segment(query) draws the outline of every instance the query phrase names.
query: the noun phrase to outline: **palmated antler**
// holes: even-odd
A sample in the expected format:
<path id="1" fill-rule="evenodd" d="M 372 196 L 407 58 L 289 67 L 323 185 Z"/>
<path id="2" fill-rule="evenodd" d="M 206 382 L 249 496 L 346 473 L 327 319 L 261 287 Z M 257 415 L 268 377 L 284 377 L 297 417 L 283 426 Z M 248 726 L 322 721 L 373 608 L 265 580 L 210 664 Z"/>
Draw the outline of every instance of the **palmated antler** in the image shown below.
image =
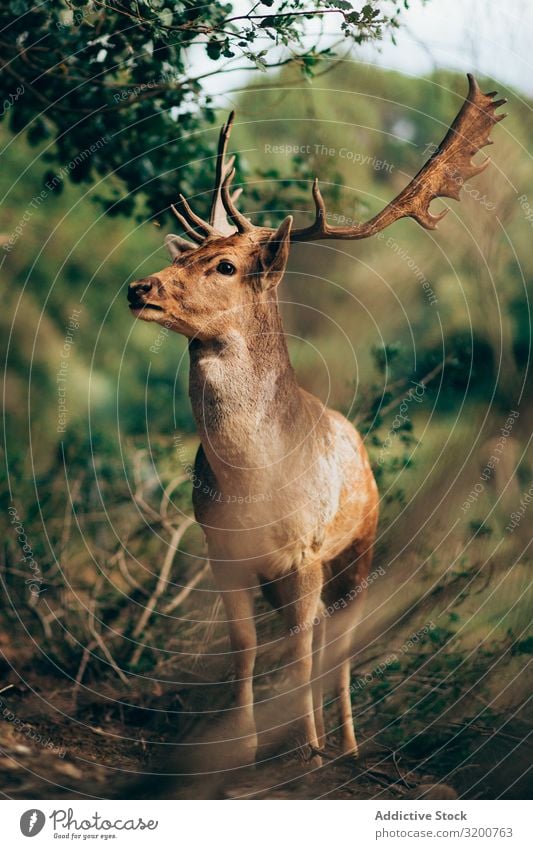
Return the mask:
<path id="1" fill-rule="evenodd" d="M 409 184 L 380 212 L 368 221 L 353 226 L 337 227 L 328 225 L 325 204 L 316 179 L 312 188 L 316 212 L 315 221 L 308 227 L 291 231 L 291 241 L 296 242 L 326 239 L 363 239 L 376 234 L 400 218 L 412 217 L 426 229 L 434 229 L 448 210 L 435 215 L 429 209 L 432 200 L 439 197 L 447 197 L 459 200 L 461 188 L 466 180 L 482 172 L 491 161 L 488 157 L 479 165 L 473 163 L 472 158 L 481 148 L 492 143 L 489 136 L 494 125 L 505 118 L 506 114 L 496 115 L 496 109 L 505 103 L 506 99 L 494 100 L 496 92 L 483 94 L 472 74 L 468 74 L 469 88 L 467 97 L 441 144 Z M 257 230 L 265 237 L 276 231 L 269 228 L 257 228 L 234 206 L 241 189 L 231 192 L 231 184 L 234 178 L 234 157 L 226 158 L 227 146 L 234 119 L 233 111 L 220 133 L 217 157 L 215 186 L 212 197 L 209 221 L 205 221 L 194 213 L 184 197 L 180 195 L 183 213 L 172 207 L 173 211 L 188 235 L 199 245 L 208 239 Z M 172 237 L 177 247 L 190 248 L 194 246 L 179 237 Z"/>
<path id="2" fill-rule="evenodd" d="M 489 156 L 479 166 L 472 163 L 472 157 L 483 147 L 492 143 L 488 136 L 495 124 L 505 118 L 506 114 L 496 115 L 495 110 L 504 103 L 507 99 L 493 100 L 496 92 L 483 94 L 472 74 L 468 74 L 469 88 L 466 100 L 440 145 L 427 162 L 408 185 L 380 212 L 368 221 L 354 226 L 336 227 L 328 225 L 325 204 L 316 178 L 313 187 L 316 215 L 314 223 L 309 227 L 292 231 L 290 241 L 307 241 L 325 239 L 361 239 L 374 235 L 402 217 L 412 217 L 426 229 L 435 229 L 448 210 L 435 215 L 429 211 L 430 202 L 437 197 L 447 197 L 459 200 L 461 188 L 466 180 L 482 172 L 490 162 Z"/>
<path id="3" fill-rule="evenodd" d="M 242 232 L 252 226 L 235 208 L 234 204 L 242 191 L 241 187 L 230 193 L 230 186 L 235 174 L 234 163 L 235 157 L 226 158 L 227 147 L 235 115 L 233 110 L 220 132 L 217 155 L 215 185 L 213 190 L 210 210 L 209 221 L 204 220 L 194 213 L 184 196 L 180 193 L 179 198 L 182 206 L 183 212 L 178 211 L 172 204 L 171 208 L 185 231 L 199 245 L 209 238 L 218 238 L 231 235 L 237 231 Z M 235 223 L 236 227 L 228 221 L 228 214 Z M 239 227 L 241 218 L 245 224 Z"/>

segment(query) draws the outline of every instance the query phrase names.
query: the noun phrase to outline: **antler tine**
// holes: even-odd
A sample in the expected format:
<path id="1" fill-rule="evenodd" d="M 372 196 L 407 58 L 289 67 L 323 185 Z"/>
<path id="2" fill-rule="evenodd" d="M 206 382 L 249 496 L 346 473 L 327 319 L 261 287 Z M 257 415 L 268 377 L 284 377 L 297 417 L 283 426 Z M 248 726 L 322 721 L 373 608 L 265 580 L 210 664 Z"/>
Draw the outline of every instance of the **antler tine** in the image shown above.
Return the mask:
<path id="1" fill-rule="evenodd" d="M 234 229 L 227 219 L 227 215 L 222 196 L 222 186 L 228 176 L 232 173 L 235 160 L 235 155 L 226 160 L 226 155 L 228 143 L 233 125 L 236 112 L 232 111 L 229 116 L 225 124 L 220 131 L 216 164 L 216 175 L 211 204 L 209 220 L 211 225 L 215 227 L 221 234 L 228 235 L 234 232 Z M 242 191 L 238 189 L 232 195 L 232 200 L 235 201 Z"/>
<path id="2" fill-rule="evenodd" d="M 193 211 L 185 197 L 181 193 L 179 197 L 186 214 L 191 222 L 201 229 L 208 236 L 220 235 L 211 224 L 205 221 Z"/>
<path id="3" fill-rule="evenodd" d="M 235 202 L 242 192 L 240 187 L 230 193 L 229 188 L 234 177 L 235 171 L 233 167 L 235 159 L 234 155 L 226 160 L 226 152 L 229 138 L 235 115 L 232 110 L 220 133 L 217 156 L 216 177 L 211 203 L 209 221 L 203 219 L 194 212 L 185 197 L 180 193 L 179 199 L 183 209 L 183 213 L 171 205 L 172 210 L 186 233 L 198 244 L 202 244 L 206 239 L 230 235 L 235 232 L 235 227 L 227 220 L 228 213 L 236 226 L 238 232 L 245 232 L 251 229 L 252 225 L 235 207 Z"/>
<path id="4" fill-rule="evenodd" d="M 318 184 L 318 178 L 314 178 L 312 192 L 315 205 L 315 220 L 309 227 L 294 231 L 296 238 L 291 233 L 291 241 L 304 241 L 308 239 L 328 238 L 328 227 L 326 219 L 327 214 L 325 203 Z"/>
<path id="5" fill-rule="evenodd" d="M 480 174 L 491 163 L 488 156 L 480 165 L 472 163 L 472 157 L 483 147 L 492 143 L 489 134 L 494 125 L 505 118 L 506 114 L 495 115 L 495 110 L 505 103 L 507 99 L 493 100 L 496 93 L 483 94 L 472 74 L 468 74 L 469 88 L 467 97 L 439 147 L 413 179 L 394 200 L 370 220 L 352 227 L 332 227 L 327 225 L 325 206 L 316 180 L 313 189 L 316 211 L 315 223 L 309 227 L 291 232 L 291 241 L 308 241 L 318 239 L 362 239 L 375 234 L 402 217 L 412 217 L 425 229 L 434 229 L 446 213 L 432 214 L 429 209 L 432 200 L 441 196 L 459 200 L 460 192 L 465 180 Z"/>
<path id="6" fill-rule="evenodd" d="M 172 203 L 171 208 L 174 214 L 185 231 L 193 240 L 199 244 L 203 243 L 206 239 L 196 232 L 189 222 L 176 208 Z"/>
<path id="7" fill-rule="evenodd" d="M 235 173 L 233 168 L 226 176 L 221 187 L 221 197 L 225 209 L 240 233 L 248 232 L 253 229 L 253 225 L 243 214 L 239 212 L 234 203 L 235 193 L 230 194 L 229 189 Z"/>

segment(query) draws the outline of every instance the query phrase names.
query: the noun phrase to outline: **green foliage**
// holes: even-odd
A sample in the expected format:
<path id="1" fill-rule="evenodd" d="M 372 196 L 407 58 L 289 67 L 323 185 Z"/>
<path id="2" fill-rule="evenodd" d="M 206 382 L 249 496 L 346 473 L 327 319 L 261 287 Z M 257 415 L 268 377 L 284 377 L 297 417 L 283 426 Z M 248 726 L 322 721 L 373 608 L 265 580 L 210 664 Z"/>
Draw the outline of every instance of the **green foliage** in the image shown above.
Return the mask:
<path id="1" fill-rule="evenodd" d="M 97 623 L 106 623 L 106 641 L 118 663 L 129 665 L 137 643 L 130 639 L 154 585 L 153 575 L 169 542 L 165 538 L 192 510 L 188 478 L 176 482 L 170 445 L 156 445 L 148 452 L 142 440 L 119 440 L 117 435 L 76 423 L 69 427 L 45 471 L 36 472 L 29 455 L 10 453 L 8 479 L 3 464 L 0 479 L 0 503 L 4 508 L 0 516 L 4 537 L 4 555 L 0 570 L 6 601 L 0 623 L 0 629 L 22 620 L 27 631 L 44 648 L 47 658 L 71 676 L 76 676 L 85 645 L 90 644 Z M 187 556 L 175 556 L 175 580 L 179 582 L 191 564 L 191 557 L 203 552 L 203 542 L 192 536 L 187 545 Z M 153 667 L 154 655 L 149 652 L 133 665 L 141 672 Z M 35 574 L 39 574 L 41 593 L 36 601 L 27 586 Z M 42 633 L 43 609 L 54 612 L 54 627 Z M 173 483 L 164 517 L 158 511 L 165 488 Z M 20 533 L 21 529 L 32 553 L 24 561 Z M 108 672 L 108 660 L 96 651 L 92 656 L 103 664 L 100 671 Z M 158 634 L 154 640 L 165 647 L 167 638 Z M 19 527 L 11 518 L 14 509 Z M 36 567 L 30 571 L 29 557 Z"/>
<path id="2" fill-rule="evenodd" d="M 58 0 L 43 4 L 13 0 L 0 8 L 1 43 L 4 62 L 0 99 L 5 103 L 0 116 L 8 120 L 11 131 L 24 134 L 32 145 L 47 145 L 43 158 L 49 163 L 45 184 L 65 168 L 72 183 L 88 183 L 104 180 L 96 195 L 110 214 L 130 214 L 135 208 L 135 197 L 141 193 L 149 216 L 161 216 L 180 191 L 188 195 L 201 194 L 200 207 L 206 202 L 202 194 L 210 188 L 205 161 L 213 157 L 216 147 L 215 134 L 202 132 L 215 118 L 212 101 L 204 86 L 206 79 L 242 66 L 262 70 L 290 63 L 297 65 L 305 77 L 312 77 L 322 62 L 334 55 L 331 47 L 318 38 L 308 38 L 308 24 L 334 18 L 341 41 L 361 42 L 383 37 L 384 30 L 397 26 L 398 12 L 392 2 L 390 16 L 381 11 L 389 2 L 371 2 L 357 12 L 347 0 L 336 3 L 326 0 L 286 0 L 257 3 L 249 13 L 235 13 L 231 3 L 217 2 L 206 4 L 168 0 L 142 0 L 138 3 Z M 197 72 L 191 72 L 191 51 L 202 51 L 204 62 L 199 62 Z M 61 192 L 63 184 L 60 180 L 53 190 Z"/>
<path id="3" fill-rule="evenodd" d="M 380 741 L 393 748 L 416 749 L 418 737 L 430 733 L 434 741 L 439 733 L 436 726 L 449 724 L 458 714 L 463 719 L 474 706 L 479 710 L 478 704 L 484 700 L 490 701 L 490 679 L 486 676 L 497 657 L 510 650 L 510 639 L 498 646 L 480 646 L 474 654 L 462 644 L 458 635 L 463 627 L 461 617 L 453 611 L 448 616 L 448 623 L 434 627 L 417 640 L 415 648 L 399 652 L 395 661 L 385 663 L 371 678 L 371 682 L 363 690 L 354 687 L 353 703 L 360 711 L 363 699 L 379 719 L 381 728 Z M 465 693 L 469 707 L 459 702 Z M 476 702 L 468 698 L 474 687 Z"/>
<path id="4" fill-rule="evenodd" d="M 418 382 L 416 374 L 405 377 L 404 349 L 400 342 L 372 346 L 372 355 L 379 380 L 368 384 L 365 394 L 365 407 L 357 416 L 357 426 L 362 435 L 367 437 L 367 446 L 378 486 L 382 490 L 384 504 L 405 505 L 406 495 L 404 487 L 396 483 L 399 474 L 413 466 L 415 450 L 418 441 L 414 432 L 413 418 L 416 414 L 416 407 L 421 403 L 426 391 L 425 385 Z"/>
<path id="5" fill-rule="evenodd" d="M 526 654 L 530 655 L 533 654 L 533 635 L 529 636 L 523 640 L 516 641 L 513 645 L 511 650 L 511 654 L 515 655 Z"/>
<path id="6" fill-rule="evenodd" d="M 490 537 L 493 532 L 490 526 L 489 526 L 482 520 L 472 520 L 469 524 L 470 531 L 474 536 L 483 537 Z"/>

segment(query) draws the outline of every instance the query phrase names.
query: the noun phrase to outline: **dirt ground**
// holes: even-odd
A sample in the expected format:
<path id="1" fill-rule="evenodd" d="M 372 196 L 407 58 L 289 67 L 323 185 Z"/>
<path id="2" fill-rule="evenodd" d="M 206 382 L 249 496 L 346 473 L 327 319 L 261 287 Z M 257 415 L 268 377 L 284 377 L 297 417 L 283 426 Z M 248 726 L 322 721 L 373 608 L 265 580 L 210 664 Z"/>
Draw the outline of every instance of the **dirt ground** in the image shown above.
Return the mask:
<path id="1" fill-rule="evenodd" d="M 528 728 L 516 718 L 506 717 L 493 733 L 472 727 L 458 731 L 437 726 L 411 746 L 395 753 L 381 744 L 378 724 L 366 723 L 358 732 L 361 751 L 358 761 L 342 761 L 334 732 L 329 736 L 321 768 L 303 760 L 300 751 L 273 752 L 262 744 L 255 768 L 230 768 L 217 740 L 231 729 L 231 681 L 206 665 L 190 670 L 173 670 L 172 683 L 140 680 L 137 688 L 117 690 L 117 681 L 111 676 L 77 690 L 71 680 L 43 658 L 39 661 L 13 649 L 13 639 L 1 665 L 0 706 L 0 786 L 3 797 L 16 799 L 135 798 L 395 799 L 410 798 L 527 798 L 528 774 L 532 762 Z M 267 675 L 263 684 L 259 681 L 255 698 L 261 699 L 262 687 L 270 687 Z M 334 711 L 327 709 L 328 727 L 332 727 Z"/>
<path id="2" fill-rule="evenodd" d="M 69 688 L 47 679 L 32 682 L 34 693 L 24 684 L 16 685 L 0 695 L 9 710 L 0 726 L 0 784 L 3 798 L 29 799 L 56 798 L 254 798 L 315 799 L 400 798 L 408 796 L 418 784 L 435 784 L 435 777 L 424 773 L 405 780 L 390 754 L 363 744 L 363 756 L 356 762 L 344 762 L 339 758 L 332 740 L 328 745 L 322 768 L 309 767 L 298 753 L 261 757 L 256 767 L 231 770 L 220 769 L 210 773 L 184 774 L 191 762 L 191 744 L 210 722 L 191 717 L 179 745 L 171 745 L 173 735 L 171 718 L 164 720 L 157 712 L 147 724 L 143 709 L 125 705 L 107 706 L 105 691 L 78 709 L 75 718 L 69 716 Z M 204 752 L 207 764 L 212 757 Z"/>

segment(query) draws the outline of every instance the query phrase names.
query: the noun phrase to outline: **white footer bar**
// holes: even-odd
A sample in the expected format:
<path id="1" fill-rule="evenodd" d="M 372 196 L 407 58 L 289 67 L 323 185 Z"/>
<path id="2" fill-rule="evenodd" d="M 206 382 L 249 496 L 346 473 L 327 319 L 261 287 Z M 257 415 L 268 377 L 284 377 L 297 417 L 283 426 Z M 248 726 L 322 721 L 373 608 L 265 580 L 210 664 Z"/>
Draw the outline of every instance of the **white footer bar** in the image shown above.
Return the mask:
<path id="1" fill-rule="evenodd" d="M 482 849 L 489 846 L 505 849 L 528 849 L 533 846 L 533 828 L 526 815 L 529 803 L 517 801 L 406 801 L 400 802 L 365 800 L 341 801 L 271 801 L 267 800 L 231 801 L 114 800 L 110 801 L 10 801 L 2 801 L 0 809 L 2 842 L 4 847 L 46 847 L 76 844 L 80 845 L 128 847 L 199 847 L 209 849 L 287 849 L 293 846 L 343 846 L 365 849 L 370 846 L 422 848 L 448 846 L 452 849 Z"/>

